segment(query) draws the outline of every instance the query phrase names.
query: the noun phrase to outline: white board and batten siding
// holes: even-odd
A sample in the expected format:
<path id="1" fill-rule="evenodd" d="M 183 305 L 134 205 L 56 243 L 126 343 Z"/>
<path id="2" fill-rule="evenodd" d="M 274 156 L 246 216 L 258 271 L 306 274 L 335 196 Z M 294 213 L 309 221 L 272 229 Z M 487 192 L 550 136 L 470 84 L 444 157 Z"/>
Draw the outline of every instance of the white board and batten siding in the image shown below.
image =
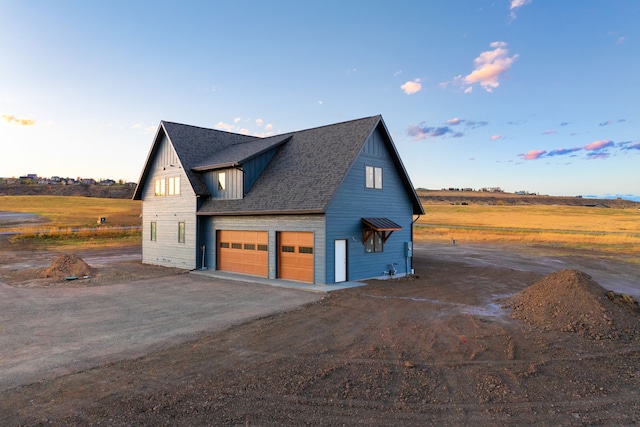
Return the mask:
<path id="1" fill-rule="evenodd" d="M 142 215 L 143 263 L 153 264 L 186 269 L 196 268 L 197 227 L 195 214 L 197 205 L 197 198 L 190 185 L 177 155 L 165 136 L 161 142 L 153 162 L 142 196 L 143 206 Z M 180 177 L 179 195 L 169 195 L 169 178 Z M 165 186 L 165 195 L 155 195 L 155 183 L 156 179 L 162 179 Z M 179 243 L 178 238 L 180 221 L 185 223 L 185 243 Z M 156 241 L 151 240 L 151 222 L 156 222 Z"/>

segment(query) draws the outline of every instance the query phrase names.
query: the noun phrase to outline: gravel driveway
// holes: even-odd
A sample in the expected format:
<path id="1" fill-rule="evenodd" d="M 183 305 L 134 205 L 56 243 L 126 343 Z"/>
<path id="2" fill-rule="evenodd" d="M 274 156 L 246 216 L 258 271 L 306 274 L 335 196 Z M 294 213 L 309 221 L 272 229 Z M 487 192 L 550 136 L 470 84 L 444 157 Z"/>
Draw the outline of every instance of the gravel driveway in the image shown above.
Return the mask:
<path id="1" fill-rule="evenodd" d="M 257 284 L 210 279 L 190 274 L 182 274 L 125 283 L 83 288 L 15 288 L 0 282 L 0 392 L 30 383 L 46 380 L 124 359 L 134 358 L 193 339 L 201 333 L 221 330 L 248 320 L 295 308 L 322 299 L 323 295 L 296 290 L 279 288 Z"/>

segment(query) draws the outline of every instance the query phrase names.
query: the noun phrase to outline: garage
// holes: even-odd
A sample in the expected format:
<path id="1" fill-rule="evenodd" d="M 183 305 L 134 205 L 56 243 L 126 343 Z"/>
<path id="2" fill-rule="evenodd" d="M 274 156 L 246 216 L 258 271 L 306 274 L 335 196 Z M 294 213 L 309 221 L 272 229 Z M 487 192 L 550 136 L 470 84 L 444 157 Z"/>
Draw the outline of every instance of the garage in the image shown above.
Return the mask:
<path id="1" fill-rule="evenodd" d="M 217 269 L 219 270 L 259 276 L 268 277 L 268 233 L 264 231 L 219 230 L 217 233 L 218 251 L 217 258 Z"/>
<path id="2" fill-rule="evenodd" d="M 311 232 L 278 232 L 278 277 L 284 279 L 314 283 L 314 234 Z"/>

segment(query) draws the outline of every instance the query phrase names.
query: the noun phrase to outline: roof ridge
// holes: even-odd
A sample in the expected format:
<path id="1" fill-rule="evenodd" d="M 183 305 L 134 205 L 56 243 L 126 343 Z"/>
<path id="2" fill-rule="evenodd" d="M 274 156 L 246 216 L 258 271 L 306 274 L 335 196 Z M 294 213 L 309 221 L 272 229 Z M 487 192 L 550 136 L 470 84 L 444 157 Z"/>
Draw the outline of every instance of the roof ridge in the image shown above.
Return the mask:
<path id="1" fill-rule="evenodd" d="M 227 131 L 208 127 L 199 126 L 187 124 L 175 122 L 165 120 L 161 120 L 160 123 L 165 124 L 175 125 L 199 129 L 207 131 L 212 131 L 227 134 L 247 137 L 248 138 L 259 139 L 259 137 L 247 134 L 232 132 Z"/>
<path id="2" fill-rule="evenodd" d="M 291 134 L 308 131 L 321 129 L 323 128 L 337 126 L 355 122 L 362 121 L 374 118 L 380 119 L 382 117 L 381 114 L 377 114 L 377 115 L 348 120 L 340 122 L 329 124 L 308 128 L 287 132 L 284 134 Z"/>

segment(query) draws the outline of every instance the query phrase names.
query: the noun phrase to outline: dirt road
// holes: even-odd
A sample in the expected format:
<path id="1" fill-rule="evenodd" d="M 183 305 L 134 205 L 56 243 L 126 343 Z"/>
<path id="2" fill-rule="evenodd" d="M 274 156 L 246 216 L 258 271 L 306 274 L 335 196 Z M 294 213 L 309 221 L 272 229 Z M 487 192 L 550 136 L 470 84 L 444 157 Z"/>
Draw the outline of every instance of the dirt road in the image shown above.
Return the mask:
<path id="1" fill-rule="evenodd" d="M 640 422 L 640 343 L 632 340 L 590 340 L 573 333 L 541 330 L 511 318 L 507 309 L 501 308 L 500 299 L 526 288 L 552 270 L 583 265 L 588 273 L 629 289 L 639 289 L 640 265 L 590 254 L 564 253 L 522 248 L 415 245 L 415 267 L 419 277 L 383 282 L 371 281 L 369 286 L 339 291 L 302 308 L 256 319 L 227 329 L 204 332 L 191 341 L 160 350 L 134 360 L 127 360 L 0 392 L 0 412 L 7 425 L 257 425 L 527 425 L 628 425 Z M 149 294 L 155 292 L 152 280 L 141 282 Z M 97 284 L 106 291 L 121 285 Z M 196 292 L 200 300 L 207 295 Z"/>

